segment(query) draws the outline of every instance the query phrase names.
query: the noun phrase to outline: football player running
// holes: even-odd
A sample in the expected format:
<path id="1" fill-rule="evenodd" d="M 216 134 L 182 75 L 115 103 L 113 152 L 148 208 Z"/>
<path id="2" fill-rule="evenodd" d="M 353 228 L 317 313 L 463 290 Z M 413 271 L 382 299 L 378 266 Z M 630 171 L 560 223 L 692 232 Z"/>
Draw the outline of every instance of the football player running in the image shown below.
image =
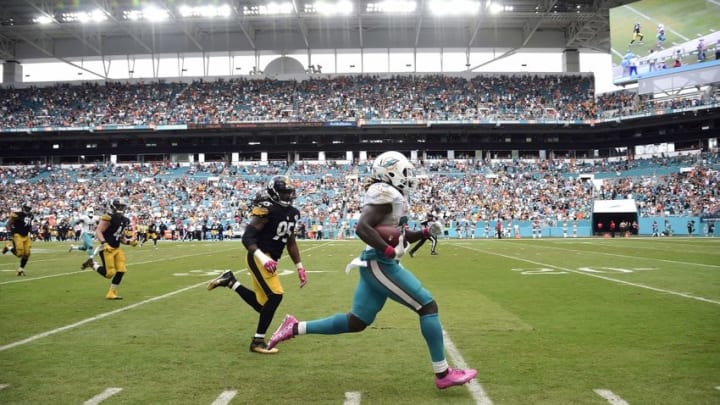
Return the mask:
<path id="1" fill-rule="evenodd" d="M 99 217 L 94 215 L 94 208 L 88 207 L 85 214 L 81 215 L 74 219 L 74 224 L 79 225 L 81 232 L 80 238 L 82 239 L 82 245 L 79 246 L 71 245 L 68 252 L 75 250 L 84 251 L 88 254 L 88 258 L 91 262 L 95 253 L 93 245 L 93 240 L 95 228 L 99 222 Z M 80 269 L 84 269 L 88 267 L 84 262 Z"/>
<path id="2" fill-rule="evenodd" d="M 413 166 L 403 154 L 396 152 L 385 152 L 377 157 L 373 163 L 370 178 L 366 181 L 361 214 L 358 220 L 356 233 L 367 245 L 360 257 L 354 260 L 345 270 L 349 271 L 355 266 L 359 267 L 360 277 L 356 287 L 350 312 L 336 314 L 325 318 L 308 321 L 298 321 L 293 315 L 287 315 L 269 341 L 268 348 L 273 350 L 278 343 L 299 335 L 312 334 L 338 334 L 362 331 L 373 322 L 388 298 L 415 311 L 419 315 L 420 329 L 429 351 L 437 388 L 442 389 L 467 383 L 478 374 L 474 369 L 463 370 L 450 368 L 446 359 L 442 327 L 438 315 L 438 306 L 430 293 L 412 273 L 400 264 L 399 260 L 405 252 L 405 239 L 412 243 L 433 234 L 437 236 L 443 230 L 438 224 L 414 232 L 404 228 L 408 206 L 407 198 L 415 182 Z M 396 246 L 389 246 L 374 227 L 383 224 L 403 226 L 404 232 L 400 236 Z"/>
<path id="3" fill-rule="evenodd" d="M 251 352 L 263 354 L 273 354 L 278 352 L 278 348 L 269 348 L 265 341 L 265 335 L 282 300 L 284 291 L 277 273 L 278 262 L 286 249 L 297 270 L 301 289 L 307 282 L 306 273 L 302 263 L 298 246 L 296 242 L 295 231 L 300 219 L 300 211 L 291 204 L 297 195 L 288 176 L 275 176 L 269 182 L 266 188 L 266 193 L 259 193 L 253 202 L 250 221 L 243 234 L 242 241 L 247 250 L 246 258 L 252 281 L 252 290 L 240 284 L 229 269 L 208 284 L 208 291 L 220 286 L 228 287 L 232 290 L 260 315 L 256 329 L 249 348 Z"/>
<path id="4" fill-rule="evenodd" d="M 92 257 L 82 264 L 82 268 L 93 268 L 95 272 L 112 281 L 106 296 L 107 300 L 119 300 L 123 298 L 117 294 L 117 290 L 126 271 L 126 259 L 125 254 L 121 247 L 122 244 L 137 246 L 137 241 L 133 232 L 130 219 L 124 215 L 128 204 L 120 198 L 115 198 L 109 204 L 108 208 L 110 212 L 102 215 L 95 231 L 95 235 L 101 244 L 99 255 L 102 262 L 97 264 Z"/>
<path id="5" fill-rule="evenodd" d="M 30 234 L 34 217 L 32 213 L 32 208 L 29 202 L 24 202 L 21 207 L 21 210 L 10 214 L 6 226 L 8 231 L 11 236 L 11 243 L 6 244 L 2 252 L 3 255 L 10 252 L 20 259 L 20 265 L 16 272 L 16 276 L 25 276 L 25 268 L 31 254 L 31 250 L 32 242 L 30 238 Z"/>

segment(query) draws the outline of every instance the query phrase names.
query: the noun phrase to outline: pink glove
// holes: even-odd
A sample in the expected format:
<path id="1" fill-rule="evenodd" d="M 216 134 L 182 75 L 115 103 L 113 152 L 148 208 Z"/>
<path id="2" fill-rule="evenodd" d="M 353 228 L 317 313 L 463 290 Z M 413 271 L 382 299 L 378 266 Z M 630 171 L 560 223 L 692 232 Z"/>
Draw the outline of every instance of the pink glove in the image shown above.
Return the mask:
<path id="1" fill-rule="evenodd" d="M 262 262 L 263 266 L 268 272 L 273 273 L 277 270 L 277 261 L 274 260 L 266 255 L 258 249 L 254 251 L 254 256 Z"/>
<path id="2" fill-rule="evenodd" d="M 299 267 L 298 269 L 297 267 L 297 272 L 300 282 L 300 288 L 304 287 L 307 283 L 307 278 L 305 269 L 301 267 Z"/>

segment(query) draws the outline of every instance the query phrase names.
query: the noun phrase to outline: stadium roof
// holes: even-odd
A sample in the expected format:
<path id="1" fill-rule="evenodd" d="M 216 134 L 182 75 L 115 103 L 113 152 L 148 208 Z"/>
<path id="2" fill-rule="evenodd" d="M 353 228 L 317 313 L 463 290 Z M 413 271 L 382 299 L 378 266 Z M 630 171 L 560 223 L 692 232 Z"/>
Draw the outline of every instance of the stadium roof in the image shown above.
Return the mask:
<path id="1" fill-rule="evenodd" d="M 299 50 L 381 48 L 424 49 L 450 48 L 546 49 L 583 48 L 609 52 L 609 8 L 633 2 L 629 0 L 454 0 L 403 0 L 394 2 L 395 12 L 387 12 L 392 4 L 381 0 L 304 0 L 275 0 L 272 7 L 268 1 L 248 0 L 186 0 L 147 0 L 4 0 L 0 9 L 0 58 L 24 62 L 43 59 L 100 58 L 110 55 L 222 54 L 249 52 L 268 52 L 287 53 Z M 180 9 L 185 3 L 192 6 L 228 4 L 223 10 Z M 340 4 L 339 14 L 323 16 L 322 4 Z M 193 12 L 228 14 L 224 17 L 192 16 Z M 83 18 L 91 19 L 101 17 L 102 22 L 80 22 Z M 398 5 L 414 11 L 399 12 Z M 167 20 L 151 23 L 159 15 Z M 141 7 L 153 5 L 153 11 Z M 277 10 L 282 14 L 267 14 Z"/>

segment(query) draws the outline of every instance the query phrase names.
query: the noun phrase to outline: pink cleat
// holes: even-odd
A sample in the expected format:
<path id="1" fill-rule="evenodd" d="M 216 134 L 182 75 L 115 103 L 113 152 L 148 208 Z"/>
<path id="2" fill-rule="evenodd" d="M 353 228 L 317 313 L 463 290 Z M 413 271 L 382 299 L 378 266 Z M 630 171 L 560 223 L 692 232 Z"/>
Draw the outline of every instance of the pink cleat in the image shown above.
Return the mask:
<path id="1" fill-rule="evenodd" d="M 271 337 L 266 348 L 271 351 L 277 344 L 283 341 L 290 339 L 294 337 L 294 327 L 299 321 L 293 316 L 288 314 L 286 316 L 281 324 Z"/>
<path id="2" fill-rule="evenodd" d="M 441 378 L 436 377 L 435 381 L 437 388 L 441 389 L 445 389 L 453 386 L 457 386 L 462 385 L 468 382 L 473 379 L 477 375 L 477 371 L 474 369 L 463 370 L 459 369 L 448 368 L 448 372 L 445 377 Z"/>

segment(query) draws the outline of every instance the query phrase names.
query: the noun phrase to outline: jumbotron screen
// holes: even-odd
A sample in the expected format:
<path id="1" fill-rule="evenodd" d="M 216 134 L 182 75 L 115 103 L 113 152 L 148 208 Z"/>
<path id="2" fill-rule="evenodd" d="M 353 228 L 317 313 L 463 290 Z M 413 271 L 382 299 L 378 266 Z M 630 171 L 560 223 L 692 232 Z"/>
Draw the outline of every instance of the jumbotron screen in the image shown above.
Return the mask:
<path id="1" fill-rule="evenodd" d="M 676 69 L 716 60 L 716 50 L 720 43 L 720 0 L 644 0 L 610 9 L 610 32 L 613 67 L 613 82 L 617 84 L 632 83 L 643 77 L 651 77 L 668 73 Z"/>

